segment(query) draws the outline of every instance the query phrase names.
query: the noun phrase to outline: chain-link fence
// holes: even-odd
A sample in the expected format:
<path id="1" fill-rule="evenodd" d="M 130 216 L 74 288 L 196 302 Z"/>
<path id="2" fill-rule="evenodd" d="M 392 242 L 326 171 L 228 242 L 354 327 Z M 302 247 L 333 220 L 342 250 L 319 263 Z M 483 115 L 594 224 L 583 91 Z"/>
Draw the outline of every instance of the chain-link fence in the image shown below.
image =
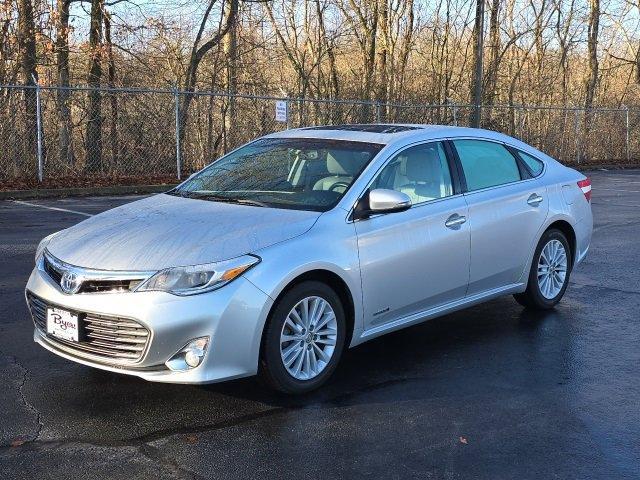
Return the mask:
<path id="1" fill-rule="evenodd" d="M 401 123 L 446 124 L 466 126 L 476 106 L 451 103 L 442 105 L 386 103 L 352 100 L 291 99 L 249 95 L 234 95 L 206 92 L 189 93 L 175 90 L 68 88 L 36 86 L 0 86 L 0 190 L 19 188 L 132 184 L 172 183 L 201 168 L 225 152 L 261 135 L 288 128 L 327 124 L 394 122 Z M 481 127 L 503 132 L 529 143 L 570 165 L 640 165 L 640 109 L 591 109 L 530 106 L 494 105 L 480 107 Z M 288 114 L 285 122 L 275 120 L 276 102 L 286 102 Z"/>

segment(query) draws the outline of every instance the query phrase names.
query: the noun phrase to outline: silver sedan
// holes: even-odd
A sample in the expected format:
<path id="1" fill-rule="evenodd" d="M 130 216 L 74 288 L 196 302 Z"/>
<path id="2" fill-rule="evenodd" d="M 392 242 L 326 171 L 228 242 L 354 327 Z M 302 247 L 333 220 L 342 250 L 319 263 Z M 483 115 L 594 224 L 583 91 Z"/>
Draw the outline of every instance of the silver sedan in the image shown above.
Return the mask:
<path id="1" fill-rule="evenodd" d="M 571 272 L 587 255 L 592 231 L 590 179 L 519 140 L 491 131 L 442 126 L 410 125 L 346 125 L 291 130 L 262 137 L 220 158 L 171 191 L 139 200 L 100 214 L 42 240 L 36 253 L 36 264 L 25 291 L 35 325 L 34 340 L 57 355 L 82 364 L 159 382 L 206 383 L 259 374 L 274 388 L 291 393 L 307 392 L 323 384 L 333 373 L 344 350 L 389 332 L 509 293 L 524 307 L 550 309 L 563 298 Z"/>

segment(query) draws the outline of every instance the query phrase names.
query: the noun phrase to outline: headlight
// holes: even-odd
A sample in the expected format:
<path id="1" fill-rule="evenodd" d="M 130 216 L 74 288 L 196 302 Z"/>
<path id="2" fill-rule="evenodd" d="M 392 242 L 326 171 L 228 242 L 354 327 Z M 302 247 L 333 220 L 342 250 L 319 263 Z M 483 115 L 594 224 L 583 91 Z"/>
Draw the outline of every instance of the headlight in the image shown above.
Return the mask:
<path id="1" fill-rule="evenodd" d="M 55 232 L 43 238 L 39 243 L 36 249 L 35 258 L 35 262 L 37 263 L 40 257 L 51 240 L 51 239 L 61 232 L 59 231 L 60 232 Z"/>
<path id="2" fill-rule="evenodd" d="M 163 291 L 178 295 L 192 295 L 217 289 L 227 284 L 256 264 L 260 262 L 260 258 L 252 255 L 247 255 L 221 262 L 190 266 L 167 268 L 156 273 L 137 287 L 135 291 Z"/>

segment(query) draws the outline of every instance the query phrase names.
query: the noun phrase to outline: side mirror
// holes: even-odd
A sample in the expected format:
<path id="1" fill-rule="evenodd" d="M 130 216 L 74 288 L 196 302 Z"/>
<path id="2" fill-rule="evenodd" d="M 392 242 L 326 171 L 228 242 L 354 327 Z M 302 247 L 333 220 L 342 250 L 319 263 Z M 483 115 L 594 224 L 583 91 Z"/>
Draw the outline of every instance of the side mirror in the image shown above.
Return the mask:
<path id="1" fill-rule="evenodd" d="M 361 199 L 354 210 L 353 219 L 365 218 L 375 213 L 391 213 L 403 211 L 409 209 L 412 204 L 410 197 L 404 193 L 388 189 L 374 189 Z"/>

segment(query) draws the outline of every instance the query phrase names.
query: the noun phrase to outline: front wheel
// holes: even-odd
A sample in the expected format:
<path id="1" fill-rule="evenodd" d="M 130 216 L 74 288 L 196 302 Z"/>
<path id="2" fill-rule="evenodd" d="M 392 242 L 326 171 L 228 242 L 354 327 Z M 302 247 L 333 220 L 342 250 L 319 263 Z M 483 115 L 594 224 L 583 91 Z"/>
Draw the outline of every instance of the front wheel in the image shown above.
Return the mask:
<path id="1" fill-rule="evenodd" d="M 535 251 L 529 276 L 527 290 L 522 293 L 513 296 L 522 306 L 538 309 L 549 309 L 554 307 L 562 298 L 567 288 L 572 265 L 571 250 L 565 235 L 560 230 L 552 229 L 544 233 Z"/>
<path id="2" fill-rule="evenodd" d="M 287 393 L 304 393 L 319 387 L 331 376 L 341 356 L 345 339 L 345 313 L 339 297 L 330 287 L 323 283 L 314 281 L 308 281 L 296 285 L 281 298 L 275 306 L 265 328 L 260 369 L 262 378 L 274 389 Z"/>

